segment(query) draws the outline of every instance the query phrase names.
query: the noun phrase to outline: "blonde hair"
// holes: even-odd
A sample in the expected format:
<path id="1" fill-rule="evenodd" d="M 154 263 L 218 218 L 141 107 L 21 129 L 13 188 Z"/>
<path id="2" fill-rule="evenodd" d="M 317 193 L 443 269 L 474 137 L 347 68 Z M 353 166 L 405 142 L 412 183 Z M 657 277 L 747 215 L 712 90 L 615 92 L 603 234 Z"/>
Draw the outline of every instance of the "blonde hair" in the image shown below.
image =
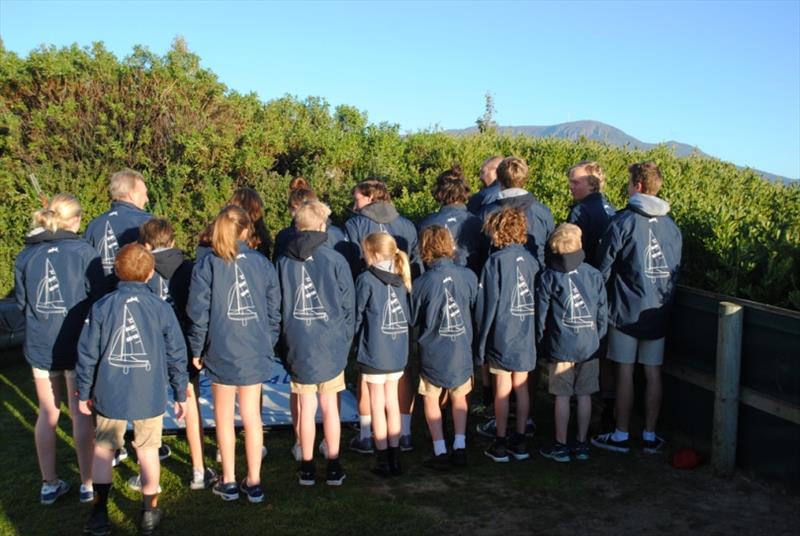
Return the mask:
<path id="1" fill-rule="evenodd" d="M 484 233 L 491 237 L 492 245 L 498 248 L 503 248 L 512 244 L 526 244 L 528 239 L 527 228 L 527 219 L 523 211 L 515 208 L 508 207 L 490 215 L 483 227 Z"/>
<path id="2" fill-rule="evenodd" d="M 244 230 L 250 230 L 250 219 L 246 211 L 241 207 L 234 205 L 228 205 L 222 209 L 215 219 L 212 225 L 211 238 L 211 245 L 213 250 L 216 255 L 226 261 L 230 261 L 234 260 L 238 252 L 238 248 L 236 243 Z"/>
<path id="3" fill-rule="evenodd" d="M 295 225 L 299 231 L 317 231 L 322 224 L 326 224 L 332 210 L 325 204 L 319 201 L 308 201 L 300 205 L 296 211 L 294 217 Z"/>
<path id="4" fill-rule="evenodd" d="M 59 193 L 50 200 L 47 207 L 36 211 L 33 215 L 33 227 L 39 227 L 51 232 L 66 228 L 67 221 L 75 217 L 80 217 L 82 213 L 82 208 L 77 198 L 67 193 Z"/>
<path id="5" fill-rule="evenodd" d="M 395 272 L 402 277 L 404 285 L 408 291 L 411 291 L 411 272 L 408 257 L 405 252 L 399 249 L 394 238 L 386 233 L 381 232 L 368 234 L 362 241 L 362 248 L 364 260 L 369 267 L 379 262 L 378 256 L 386 260 L 393 260 Z"/>
<path id="6" fill-rule="evenodd" d="M 584 171 L 586 180 L 593 193 L 600 192 L 604 190 L 606 180 L 604 172 L 601 166 L 595 161 L 584 160 L 576 164 L 569 168 L 567 175 L 569 177 L 575 172 L 581 169 Z"/>
<path id="7" fill-rule="evenodd" d="M 523 159 L 512 156 L 503 159 L 497 167 L 497 178 L 500 182 L 503 188 L 510 188 L 515 187 L 520 188 L 524 186 L 527 180 L 528 174 L 528 167 L 526 163 Z"/>
<path id="8" fill-rule="evenodd" d="M 424 229 L 420 235 L 420 251 L 423 262 L 427 265 L 438 259 L 443 257 L 454 258 L 455 254 L 455 244 L 452 235 L 448 229 L 439 225 L 433 225 Z"/>
<path id="9" fill-rule="evenodd" d="M 113 174 L 110 179 L 109 190 L 112 200 L 117 200 L 122 199 L 130 193 L 135 187 L 137 181 L 145 182 L 144 177 L 139 173 L 130 169 L 124 169 Z"/>
<path id="10" fill-rule="evenodd" d="M 152 218 L 139 226 L 139 242 L 144 245 L 148 245 L 153 249 L 170 247 L 174 241 L 174 229 L 167 220 L 158 218 Z"/>
<path id="11" fill-rule="evenodd" d="M 553 253 L 561 255 L 576 252 L 582 248 L 581 240 L 582 234 L 581 228 L 574 224 L 564 223 L 557 227 L 551 236 L 549 242 L 550 248 Z"/>

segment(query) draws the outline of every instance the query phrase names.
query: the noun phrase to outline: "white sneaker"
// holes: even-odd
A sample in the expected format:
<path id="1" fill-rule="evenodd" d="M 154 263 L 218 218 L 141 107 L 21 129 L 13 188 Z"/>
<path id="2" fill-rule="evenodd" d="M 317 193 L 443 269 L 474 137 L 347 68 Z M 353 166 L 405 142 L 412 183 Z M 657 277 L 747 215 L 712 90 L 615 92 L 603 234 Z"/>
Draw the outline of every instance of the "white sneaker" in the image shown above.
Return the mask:
<path id="1" fill-rule="evenodd" d="M 70 487 L 65 481 L 59 479 L 54 484 L 43 483 L 41 488 L 40 497 L 40 503 L 44 505 L 51 505 L 62 495 L 69 491 Z"/>

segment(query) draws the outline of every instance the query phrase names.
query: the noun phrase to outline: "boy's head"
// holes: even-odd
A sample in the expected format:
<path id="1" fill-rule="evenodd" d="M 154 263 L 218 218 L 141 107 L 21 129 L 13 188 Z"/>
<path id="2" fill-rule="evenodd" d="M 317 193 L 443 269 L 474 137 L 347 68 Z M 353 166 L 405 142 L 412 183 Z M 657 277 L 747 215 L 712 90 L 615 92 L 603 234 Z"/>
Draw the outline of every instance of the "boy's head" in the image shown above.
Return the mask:
<path id="1" fill-rule="evenodd" d="M 151 250 L 162 248 L 170 248 L 174 246 L 174 231 L 171 225 L 167 220 L 158 218 L 152 218 L 141 225 L 139 231 L 139 243 Z"/>
<path id="2" fill-rule="evenodd" d="M 592 193 L 602 192 L 605 185 L 605 175 L 601 167 L 597 162 L 591 161 L 581 161 L 571 167 L 568 171 L 569 188 L 572 196 L 575 201 L 580 201 Z"/>
<path id="3" fill-rule="evenodd" d="M 420 250 L 422 259 L 425 264 L 429 265 L 436 260 L 444 257 L 452 259 L 455 255 L 455 244 L 449 230 L 442 226 L 436 225 L 432 225 L 423 230 L 420 236 Z"/>
<path id="4" fill-rule="evenodd" d="M 628 169 L 630 176 L 628 187 L 629 196 L 635 193 L 640 193 L 656 196 L 662 187 L 663 179 L 660 170 L 656 163 L 651 161 L 647 161 L 631 164 Z"/>
<path id="5" fill-rule="evenodd" d="M 319 201 L 308 201 L 299 206 L 295 213 L 294 219 L 296 227 L 300 231 L 324 231 L 326 227 L 328 218 L 331 213 L 330 208 L 325 204 Z"/>
<path id="6" fill-rule="evenodd" d="M 484 161 L 480 169 L 480 181 L 486 186 L 493 184 L 497 179 L 497 168 L 504 158 L 501 156 L 493 156 Z"/>
<path id="7" fill-rule="evenodd" d="M 550 237 L 549 243 L 551 251 L 555 254 L 562 255 L 576 252 L 582 249 L 582 242 L 581 244 L 582 232 L 579 226 L 573 224 L 565 223 L 558 226 Z"/>
<path id="8" fill-rule="evenodd" d="M 444 172 L 437 177 L 436 186 L 433 192 L 433 197 L 439 204 L 444 206 L 454 204 L 464 204 L 468 201 L 470 192 L 469 186 L 464 179 L 462 171 L 459 166 L 455 166 L 449 170 Z"/>
<path id="9" fill-rule="evenodd" d="M 523 211 L 513 208 L 505 208 L 505 209 L 495 212 L 488 218 L 484 226 L 484 233 L 490 235 L 493 247 L 502 248 L 514 244 L 525 244 L 527 241 L 527 219 Z"/>
<path id="10" fill-rule="evenodd" d="M 152 276 L 154 272 L 154 259 L 152 254 L 142 244 L 136 243 L 130 243 L 121 248 L 117 254 L 114 265 L 116 274 L 120 281 L 127 282 L 147 282 Z"/>
<path id="11" fill-rule="evenodd" d="M 503 189 L 514 188 L 522 188 L 526 183 L 528 175 L 528 167 L 524 160 L 520 158 L 511 156 L 503 159 L 497 167 L 497 179 L 500 183 Z"/>

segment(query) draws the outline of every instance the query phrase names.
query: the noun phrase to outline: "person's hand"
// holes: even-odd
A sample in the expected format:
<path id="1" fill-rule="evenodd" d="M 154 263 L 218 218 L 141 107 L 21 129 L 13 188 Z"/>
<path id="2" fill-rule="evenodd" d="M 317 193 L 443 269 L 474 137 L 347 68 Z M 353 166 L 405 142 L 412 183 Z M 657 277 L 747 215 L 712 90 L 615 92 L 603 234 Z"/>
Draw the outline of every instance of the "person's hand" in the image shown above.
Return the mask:
<path id="1" fill-rule="evenodd" d="M 79 400 L 78 405 L 79 412 L 84 415 L 88 416 L 92 416 L 92 404 L 90 400 Z"/>
<path id="2" fill-rule="evenodd" d="M 203 361 L 201 357 L 193 357 L 192 359 L 192 363 L 194 367 L 198 370 L 201 370 L 203 365 Z"/>
<path id="3" fill-rule="evenodd" d="M 186 408 L 186 402 L 174 402 L 174 411 L 176 419 L 180 421 L 184 419 Z"/>

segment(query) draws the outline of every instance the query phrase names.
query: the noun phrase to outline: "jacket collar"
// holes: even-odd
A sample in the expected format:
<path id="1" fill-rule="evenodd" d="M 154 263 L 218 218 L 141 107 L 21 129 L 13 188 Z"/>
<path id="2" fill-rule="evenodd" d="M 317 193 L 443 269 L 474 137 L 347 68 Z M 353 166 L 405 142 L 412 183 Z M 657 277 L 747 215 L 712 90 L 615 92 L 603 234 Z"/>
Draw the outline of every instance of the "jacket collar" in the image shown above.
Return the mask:
<path id="1" fill-rule="evenodd" d="M 585 258 L 585 254 L 583 250 L 580 250 L 565 254 L 557 254 L 553 253 L 548 257 L 547 262 L 548 267 L 556 271 L 566 273 L 570 272 L 578 268 Z"/>

